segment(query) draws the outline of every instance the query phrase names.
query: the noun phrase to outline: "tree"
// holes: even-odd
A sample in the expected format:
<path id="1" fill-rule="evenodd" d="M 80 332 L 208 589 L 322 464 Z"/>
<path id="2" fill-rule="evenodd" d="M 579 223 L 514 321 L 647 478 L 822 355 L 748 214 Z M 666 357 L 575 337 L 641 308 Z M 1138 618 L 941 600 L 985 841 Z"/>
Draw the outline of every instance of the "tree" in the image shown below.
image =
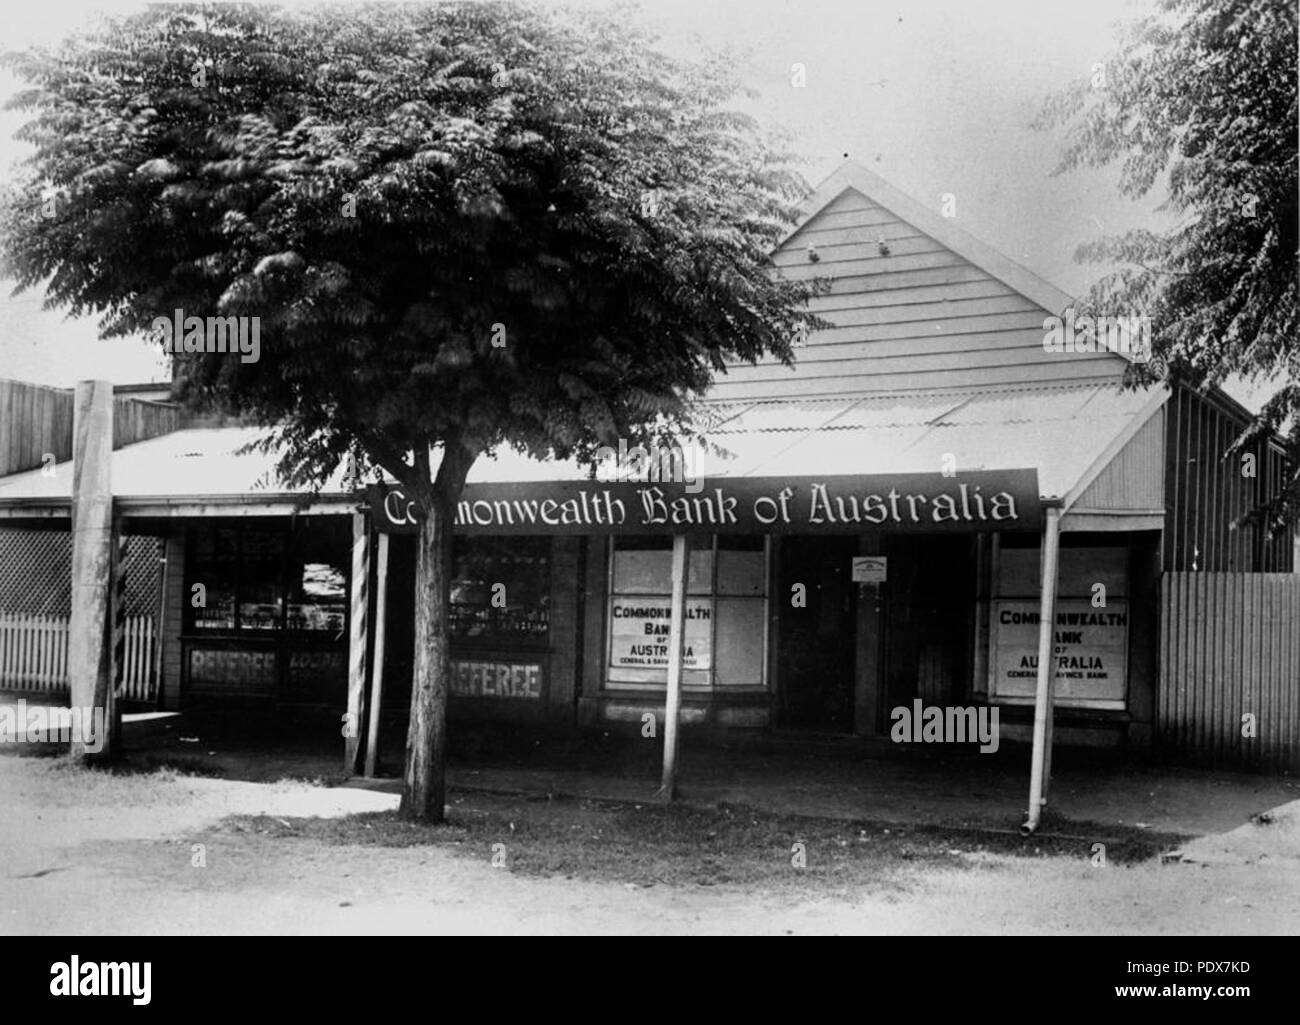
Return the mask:
<path id="1" fill-rule="evenodd" d="M 99 316 L 104 337 L 149 331 L 160 315 L 260 317 L 258 358 L 203 352 L 183 353 L 183 398 L 197 405 L 217 405 L 268 425 L 287 480 L 319 484 L 350 454 L 404 483 L 419 501 L 415 663 L 402 809 L 410 817 L 439 821 L 444 808 L 450 546 L 455 504 L 474 460 L 505 445 L 538 458 L 584 458 L 621 436 L 633 443 L 666 444 L 695 434 L 690 404 L 728 359 L 791 358 L 790 341 L 802 327 L 819 325 L 803 304 L 822 286 L 779 281 L 766 258 L 807 190 L 776 136 L 730 108 L 739 90 L 722 57 L 696 63 L 672 60 L 618 15 L 558 15 L 521 4 L 280 8 L 253 5 L 161 7 L 101 25 L 52 51 L 7 54 L 5 64 L 31 83 L 10 105 L 33 115 L 20 134 L 37 148 L 28 174 L 3 200 L 3 269 L 23 289 L 47 281 L 48 304 Z"/>
<path id="2" fill-rule="evenodd" d="M 1236 375 L 1273 389 L 1258 415 L 1228 451 L 1232 455 L 1257 440 L 1284 431 L 1291 471 L 1283 486 L 1249 517 L 1276 535 L 1300 514 L 1300 321 L 1297 298 L 1297 10 L 1293 0 L 1163 0 L 1158 11 L 1131 26 L 1114 58 L 1095 67 L 1090 76 L 1049 99 L 1036 123 L 1041 128 L 1066 126 L 1068 139 L 1055 173 L 1122 160 L 1120 189 L 1133 199 L 1163 187 L 1180 222 L 1169 232 L 1133 231 L 1080 246 L 1077 259 L 1125 264 L 1098 282 L 1086 304 L 1093 313 L 1125 308 L 1151 317 L 1153 359 L 1130 369 L 1130 383 L 1143 386 L 1163 377 L 1206 389 Z"/>

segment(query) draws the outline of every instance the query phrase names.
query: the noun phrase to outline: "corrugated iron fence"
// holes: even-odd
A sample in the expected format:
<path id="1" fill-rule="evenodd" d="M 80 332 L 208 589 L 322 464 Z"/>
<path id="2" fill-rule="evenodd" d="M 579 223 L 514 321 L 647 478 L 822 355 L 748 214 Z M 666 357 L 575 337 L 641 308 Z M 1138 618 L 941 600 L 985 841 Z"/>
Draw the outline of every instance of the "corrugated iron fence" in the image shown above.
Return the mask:
<path id="1" fill-rule="evenodd" d="M 0 613 L 0 688 L 22 692 L 63 694 L 69 687 L 67 660 L 69 617 L 13 614 Z M 154 624 L 151 615 L 126 616 L 124 627 L 123 680 L 122 694 L 127 700 L 150 701 L 154 700 Z"/>
<path id="2" fill-rule="evenodd" d="M 74 391 L 0 379 L 0 476 L 43 467 L 51 456 L 54 462 L 64 462 L 72 458 Z M 180 429 L 182 423 L 180 408 L 170 403 L 143 401 L 127 395 L 116 395 L 114 405 L 114 449 Z"/>
<path id="3" fill-rule="evenodd" d="M 1157 717 L 1161 749 L 1181 760 L 1215 765 L 1300 770 L 1300 575 L 1285 573 L 1169 572 L 1162 577 L 1161 666 Z"/>

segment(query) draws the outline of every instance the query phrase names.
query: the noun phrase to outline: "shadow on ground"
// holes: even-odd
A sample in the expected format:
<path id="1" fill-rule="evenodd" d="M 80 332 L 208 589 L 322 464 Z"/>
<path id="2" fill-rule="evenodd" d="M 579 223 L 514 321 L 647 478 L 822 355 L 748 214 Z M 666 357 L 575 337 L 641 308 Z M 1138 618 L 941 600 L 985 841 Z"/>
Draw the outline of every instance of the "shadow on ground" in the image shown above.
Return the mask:
<path id="1" fill-rule="evenodd" d="M 861 739 L 731 735 L 708 737 L 688 732 L 682 737 L 678 796 L 684 805 L 699 809 L 750 808 L 774 814 L 1010 834 L 1023 822 L 1028 789 L 1029 751 L 1021 745 L 1006 745 L 989 756 L 954 746 L 902 745 Z M 1055 752 L 1049 806 L 1040 832 L 1078 839 L 1130 840 L 1146 830 L 1169 839 L 1230 830 L 1263 812 L 1300 797 L 1300 783 L 1287 777 L 1181 768 L 1122 758 L 1112 753 L 1062 749 Z M 398 791 L 404 740 L 397 723 L 385 729 L 376 779 L 348 778 L 343 765 L 344 742 L 338 721 L 310 713 L 252 714 L 190 712 L 127 723 L 125 771 L 165 767 L 192 774 L 258 782 L 295 778 L 326 784 Z M 449 788 L 464 791 L 637 804 L 655 803 L 660 780 L 662 740 L 600 730 L 581 732 L 453 723 L 449 743 Z"/>

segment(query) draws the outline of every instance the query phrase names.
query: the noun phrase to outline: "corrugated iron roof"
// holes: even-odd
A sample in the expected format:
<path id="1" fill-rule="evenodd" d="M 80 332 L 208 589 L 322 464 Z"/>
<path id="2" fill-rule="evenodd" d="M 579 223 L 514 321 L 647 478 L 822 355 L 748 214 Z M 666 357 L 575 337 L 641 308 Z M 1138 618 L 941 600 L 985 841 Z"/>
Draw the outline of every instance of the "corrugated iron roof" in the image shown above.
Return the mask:
<path id="1" fill-rule="evenodd" d="M 708 441 L 724 452 L 702 452 L 690 476 L 717 477 L 855 475 L 941 471 L 950 456 L 958 470 L 1036 469 L 1043 497 L 1062 497 L 1151 403 L 1152 392 L 1123 392 L 1107 382 L 1087 385 L 875 396 L 863 398 L 738 403 L 708 408 L 718 426 L 707 434 Z M 308 493 L 277 482 L 274 455 L 240 450 L 265 435 L 253 427 L 179 431 L 113 452 L 112 480 L 115 495 L 125 499 L 243 497 L 253 500 Z M 472 483 L 588 480 L 591 470 L 573 461 L 539 461 L 509 450 L 477 461 L 468 478 Z M 39 469 L 0 479 L 0 505 L 38 501 L 67 502 L 71 492 L 71 462 L 64 462 L 48 475 Z M 324 499 L 348 497 L 342 470 L 320 492 Z"/>
<path id="2" fill-rule="evenodd" d="M 111 479 L 114 495 L 125 498 L 210 496 L 217 495 L 258 497 L 296 492 L 280 484 L 275 473 L 276 455 L 242 451 L 246 446 L 265 437 L 266 432 L 256 428 L 230 428 L 181 430 L 118 449 L 112 453 Z M 51 474 L 39 469 L 0 478 L 0 504 L 21 499 L 70 499 L 72 482 L 72 461 L 56 463 Z M 326 493 L 344 491 L 341 471 L 324 489 Z"/>

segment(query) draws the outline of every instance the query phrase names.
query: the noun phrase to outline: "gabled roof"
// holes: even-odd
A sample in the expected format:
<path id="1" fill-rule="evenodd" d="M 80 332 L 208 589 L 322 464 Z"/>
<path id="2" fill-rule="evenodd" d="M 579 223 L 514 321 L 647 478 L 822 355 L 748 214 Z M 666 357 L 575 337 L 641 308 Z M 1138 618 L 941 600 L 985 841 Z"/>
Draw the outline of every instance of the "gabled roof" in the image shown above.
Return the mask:
<path id="1" fill-rule="evenodd" d="M 803 214 L 797 224 L 786 233 L 776 248 L 782 247 L 828 205 L 848 189 L 854 189 L 962 257 L 1036 303 L 1052 314 L 1059 315 L 1075 301 L 1072 297 L 1008 258 L 990 246 L 956 226 L 952 220 L 944 217 L 901 191 L 865 167 L 853 161 L 846 161 L 822 183 L 805 201 Z"/>

